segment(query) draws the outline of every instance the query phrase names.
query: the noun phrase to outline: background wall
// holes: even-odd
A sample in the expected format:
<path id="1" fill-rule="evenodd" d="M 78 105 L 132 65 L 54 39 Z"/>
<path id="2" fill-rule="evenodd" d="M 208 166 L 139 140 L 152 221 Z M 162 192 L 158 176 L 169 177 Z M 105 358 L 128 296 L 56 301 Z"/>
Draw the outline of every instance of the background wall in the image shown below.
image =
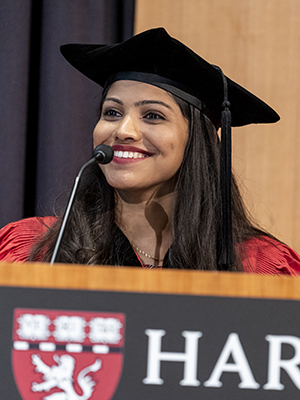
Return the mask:
<path id="1" fill-rule="evenodd" d="M 271 105 L 281 115 L 281 120 L 277 124 L 251 126 L 233 129 L 234 169 L 241 185 L 244 197 L 251 211 L 261 225 L 300 252 L 300 137 L 299 129 L 300 115 L 300 0 L 191 0 L 187 1 L 175 0 L 136 0 L 135 33 L 154 27 L 164 26 L 171 35 L 181 40 L 209 62 L 219 65 L 227 76 L 239 83 Z"/>

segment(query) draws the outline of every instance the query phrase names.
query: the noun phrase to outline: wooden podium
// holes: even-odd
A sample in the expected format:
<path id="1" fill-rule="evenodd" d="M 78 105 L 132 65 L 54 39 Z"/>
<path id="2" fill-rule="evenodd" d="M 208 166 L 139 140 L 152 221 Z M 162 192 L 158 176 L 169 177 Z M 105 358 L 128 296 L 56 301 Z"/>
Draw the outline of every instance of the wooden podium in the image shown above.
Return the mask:
<path id="1" fill-rule="evenodd" d="M 56 264 L 52 267 L 43 263 L 21 264 L 1 263 L 0 268 L 1 364 L 0 385 L 3 399 L 48 399 L 150 400 L 236 399 L 293 399 L 300 395 L 300 279 L 291 277 L 265 276 L 236 273 L 172 270 L 146 270 L 129 267 L 91 267 Z"/>

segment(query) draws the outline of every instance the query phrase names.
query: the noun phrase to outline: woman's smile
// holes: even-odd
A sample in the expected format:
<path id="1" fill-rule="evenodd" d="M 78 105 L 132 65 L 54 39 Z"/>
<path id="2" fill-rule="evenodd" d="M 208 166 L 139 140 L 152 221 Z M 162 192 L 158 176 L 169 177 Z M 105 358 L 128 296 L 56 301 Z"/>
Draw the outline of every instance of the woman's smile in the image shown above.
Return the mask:
<path id="1" fill-rule="evenodd" d="M 144 160 L 152 155 L 152 153 L 150 153 L 142 149 L 136 148 L 138 147 L 130 146 L 114 145 L 113 147 L 114 151 L 114 155 L 113 162 L 120 163 L 118 164 L 130 163 L 138 161 Z"/>

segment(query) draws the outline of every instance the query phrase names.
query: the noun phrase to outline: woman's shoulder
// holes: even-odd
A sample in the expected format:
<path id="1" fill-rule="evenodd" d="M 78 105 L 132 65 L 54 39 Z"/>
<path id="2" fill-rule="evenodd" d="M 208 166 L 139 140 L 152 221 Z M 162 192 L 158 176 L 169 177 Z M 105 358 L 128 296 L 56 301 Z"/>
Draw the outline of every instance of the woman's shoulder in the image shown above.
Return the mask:
<path id="1" fill-rule="evenodd" d="M 56 219 L 55 217 L 32 217 L 13 222 L 0 229 L 0 261 L 26 261 L 29 256 L 31 247 L 48 229 L 52 225 Z"/>
<path id="2" fill-rule="evenodd" d="M 242 257 L 242 261 L 245 272 L 252 272 L 262 274 L 292 275 L 296 276 L 300 276 L 300 256 L 292 249 L 288 246 L 274 239 L 265 236 L 258 238 L 253 238 L 244 242 L 241 249 Z"/>

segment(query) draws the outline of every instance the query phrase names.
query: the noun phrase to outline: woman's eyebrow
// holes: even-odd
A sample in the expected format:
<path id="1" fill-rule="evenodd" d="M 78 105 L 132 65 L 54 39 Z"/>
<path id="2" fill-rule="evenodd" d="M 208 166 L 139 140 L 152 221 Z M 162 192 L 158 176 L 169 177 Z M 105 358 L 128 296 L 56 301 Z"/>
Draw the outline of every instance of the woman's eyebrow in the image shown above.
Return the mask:
<path id="1" fill-rule="evenodd" d="M 123 105 L 123 102 L 117 98 L 111 97 L 107 98 L 103 101 L 105 102 L 106 101 L 113 101 L 121 105 Z"/>
<path id="2" fill-rule="evenodd" d="M 137 107 L 149 104 L 158 104 L 163 106 L 171 110 L 172 110 L 172 107 L 166 103 L 158 100 L 142 100 L 134 103 L 135 107 Z M 104 102 L 108 101 L 112 101 L 117 103 L 121 105 L 123 105 L 123 103 L 120 99 L 112 97 L 109 97 L 105 99 Z"/>
<path id="3" fill-rule="evenodd" d="M 136 107 L 145 105 L 150 104 L 158 104 L 163 106 L 169 109 L 172 109 L 169 105 L 161 101 L 155 100 L 143 100 L 141 101 L 135 102 L 134 104 Z"/>

